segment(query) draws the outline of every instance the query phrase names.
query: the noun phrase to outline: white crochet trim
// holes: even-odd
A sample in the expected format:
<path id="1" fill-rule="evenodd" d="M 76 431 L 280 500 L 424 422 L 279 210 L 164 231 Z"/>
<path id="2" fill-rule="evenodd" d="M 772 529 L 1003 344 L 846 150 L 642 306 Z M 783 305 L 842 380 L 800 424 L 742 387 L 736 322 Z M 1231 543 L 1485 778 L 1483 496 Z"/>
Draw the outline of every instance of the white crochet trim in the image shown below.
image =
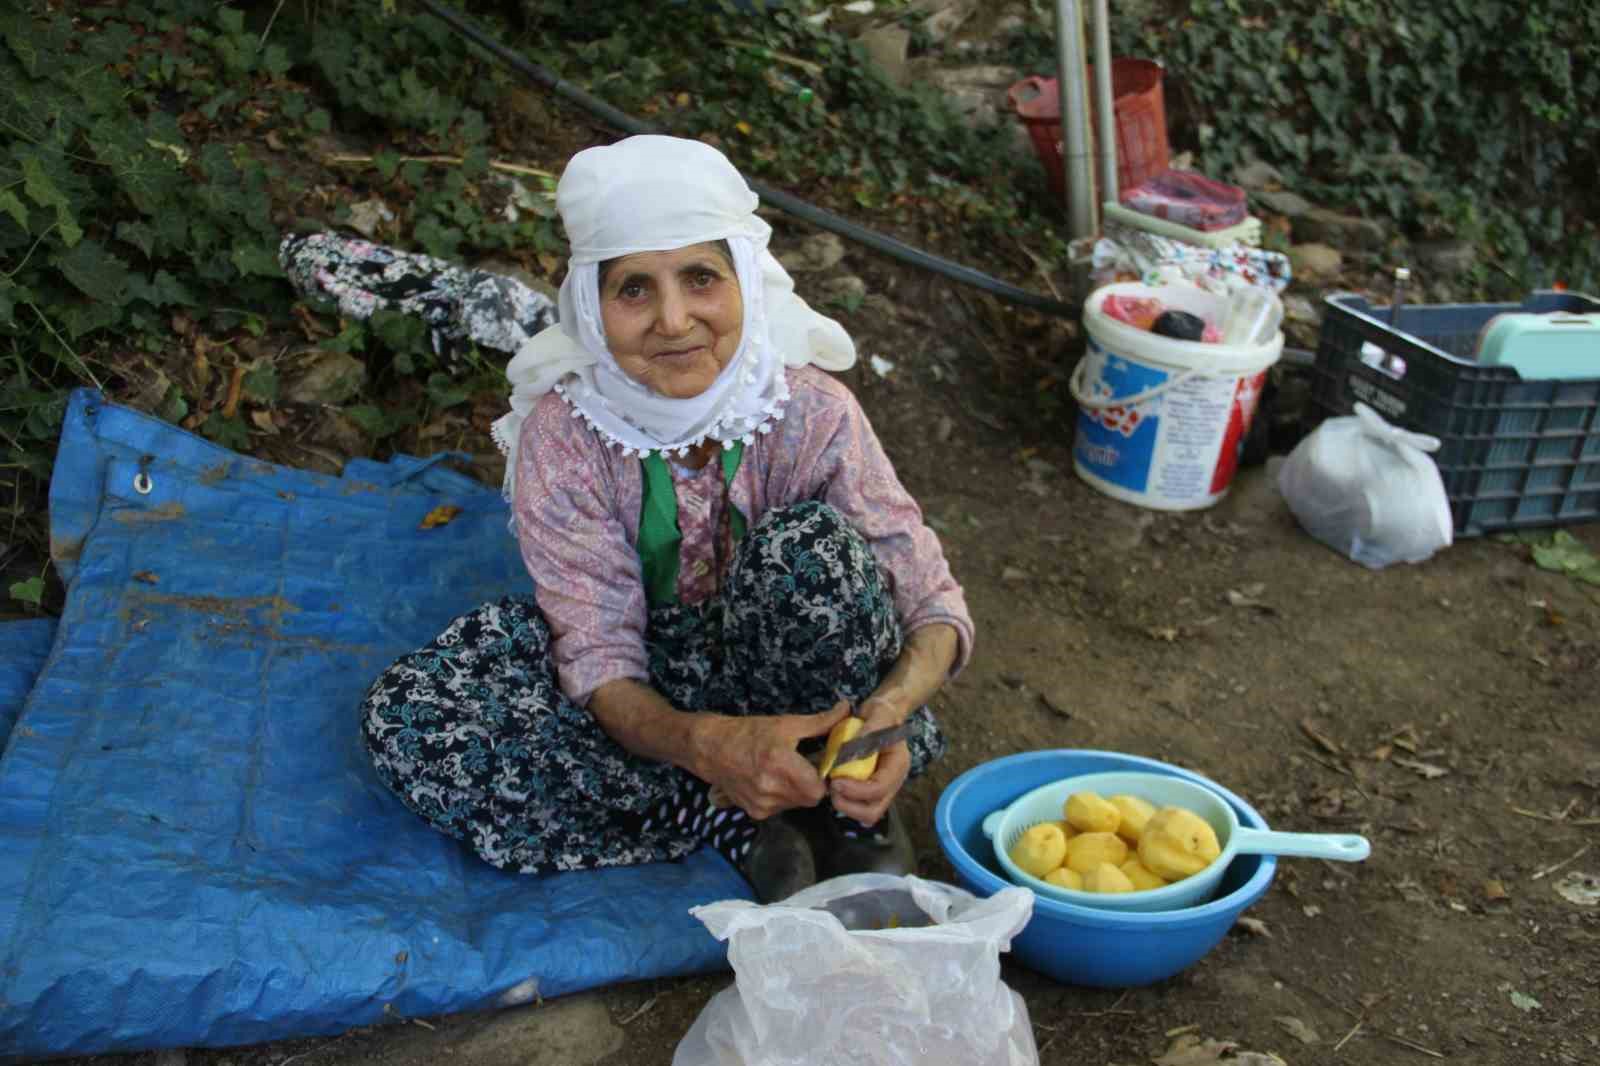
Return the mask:
<path id="1" fill-rule="evenodd" d="M 719 440 L 725 449 L 733 447 L 734 443 L 753 444 L 756 434 L 765 435 L 771 432 L 775 424 L 783 420 L 790 395 L 786 374 L 780 371 L 776 380 L 775 396 L 755 415 L 743 417 L 730 413 L 720 416 L 703 432 L 693 436 L 647 448 L 640 448 L 615 436 L 595 420 L 569 394 L 564 382 L 556 384 L 553 389 L 568 405 L 570 418 L 580 419 L 609 446 L 619 449 L 625 457 L 637 456 L 642 459 L 654 453 L 668 459 L 673 455 L 684 456 L 707 440 Z M 506 450 L 497 422 L 494 436 L 502 451 Z"/>

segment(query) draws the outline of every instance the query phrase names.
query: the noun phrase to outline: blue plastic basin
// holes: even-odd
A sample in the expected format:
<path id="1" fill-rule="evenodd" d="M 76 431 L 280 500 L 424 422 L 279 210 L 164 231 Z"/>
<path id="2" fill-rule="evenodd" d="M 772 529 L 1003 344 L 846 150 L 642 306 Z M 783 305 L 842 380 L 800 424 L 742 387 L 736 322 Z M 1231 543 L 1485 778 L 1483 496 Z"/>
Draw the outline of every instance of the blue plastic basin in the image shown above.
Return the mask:
<path id="1" fill-rule="evenodd" d="M 1226 870 L 1218 897 L 1200 906 L 1165 912 L 1121 912 L 1098 909 L 1037 897 L 1029 924 L 1013 939 L 1012 954 L 1026 966 L 1063 983 L 1097 987 L 1127 987 L 1151 984 L 1179 973 L 1209 952 L 1226 934 L 1240 914 L 1265 893 L 1276 871 L 1276 857 L 1242 854 Z M 1001 874 L 990 839 L 981 830 L 982 818 L 1036 787 L 1073 775 L 1128 770 L 1162 773 L 1205 783 L 1220 792 L 1235 809 L 1242 824 L 1265 829 L 1267 823 L 1248 803 L 1216 783 L 1170 764 L 1137 756 L 1090 750 L 1061 749 L 1023 753 L 994 760 L 964 772 L 943 791 L 935 808 L 935 825 L 939 842 L 962 884 L 982 897 L 1013 885 Z"/>

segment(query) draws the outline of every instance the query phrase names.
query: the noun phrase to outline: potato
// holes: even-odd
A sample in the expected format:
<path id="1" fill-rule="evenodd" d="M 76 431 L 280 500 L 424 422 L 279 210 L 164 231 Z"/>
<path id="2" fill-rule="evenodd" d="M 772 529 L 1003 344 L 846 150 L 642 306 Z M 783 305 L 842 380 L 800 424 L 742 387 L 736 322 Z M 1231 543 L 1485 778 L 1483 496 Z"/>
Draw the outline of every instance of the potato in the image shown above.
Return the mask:
<path id="1" fill-rule="evenodd" d="M 1081 832 L 1116 832 L 1121 816 L 1117 809 L 1097 793 L 1084 791 L 1071 794 L 1064 803 L 1063 812 L 1067 821 Z"/>
<path id="2" fill-rule="evenodd" d="M 1220 845 L 1212 827 L 1195 813 L 1179 807 L 1163 807 L 1150 818 L 1139 843 L 1138 856 L 1143 865 L 1153 873 L 1170 881 L 1190 876 L 1205 868 L 1220 855 Z"/>
<path id="3" fill-rule="evenodd" d="M 1085 876 L 1104 862 L 1116 866 L 1127 860 L 1129 852 L 1126 843 L 1113 832 L 1084 832 L 1066 843 L 1065 865 Z"/>
<path id="4" fill-rule="evenodd" d="M 1084 879 L 1080 873 L 1062 865 L 1048 874 L 1043 878 L 1046 882 L 1059 887 L 1079 891 L 1084 890 Z"/>
<path id="5" fill-rule="evenodd" d="M 1141 797 L 1125 794 L 1110 796 L 1108 802 L 1118 809 L 1121 817 L 1119 824 L 1115 831 L 1132 846 L 1136 846 L 1149 819 L 1157 810 L 1151 803 Z"/>
<path id="6" fill-rule="evenodd" d="M 861 732 L 864 725 L 863 720 L 852 715 L 843 719 L 829 731 L 821 763 L 818 768 L 819 775 L 825 778 L 846 778 L 864 780 L 871 777 L 877 766 L 878 754 L 874 753 L 840 765 L 835 765 L 841 746 Z"/>
<path id="7" fill-rule="evenodd" d="M 1163 887 L 1170 882 L 1150 871 L 1136 856 L 1130 858 L 1120 866 L 1120 870 L 1126 875 L 1136 890 L 1145 890 Z"/>
<path id="8" fill-rule="evenodd" d="M 1062 829 L 1065 839 L 1069 841 L 1079 834 L 1079 830 L 1063 819 L 1056 822 Z"/>
<path id="9" fill-rule="evenodd" d="M 1103 893 L 1123 893 L 1135 891 L 1135 885 L 1121 869 L 1109 863 L 1102 863 L 1083 876 L 1084 891 Z"/>
<path id="10" fill-rule="evenodd" d="M 1059 826 L 1052 821 L 1032 826 L 1025 831 L 1010 850 L 1010 857 L 1017 867 L 1035 877 L 1041 878 L 1061 866 L 1068 844 Z"/>

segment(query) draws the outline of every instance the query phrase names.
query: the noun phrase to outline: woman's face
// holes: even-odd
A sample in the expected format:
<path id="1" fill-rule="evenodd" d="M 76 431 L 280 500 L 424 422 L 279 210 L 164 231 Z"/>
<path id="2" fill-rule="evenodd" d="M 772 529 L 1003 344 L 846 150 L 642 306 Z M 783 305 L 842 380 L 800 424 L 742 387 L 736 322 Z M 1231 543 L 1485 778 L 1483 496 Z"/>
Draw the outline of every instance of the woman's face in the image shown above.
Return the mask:
<path id="1" fill-rule="evenodd" d="M 696 397 L 708 389 L 736 352 L 742 335 L 743 305 L 736 273 L 718 244 L 704 243 L 670 251 L 635 253 L 610 261 L 600 284 L 601 317 L 607 343 L 620 368 L 634 380 L 662 396 L 677 399 Z"/>

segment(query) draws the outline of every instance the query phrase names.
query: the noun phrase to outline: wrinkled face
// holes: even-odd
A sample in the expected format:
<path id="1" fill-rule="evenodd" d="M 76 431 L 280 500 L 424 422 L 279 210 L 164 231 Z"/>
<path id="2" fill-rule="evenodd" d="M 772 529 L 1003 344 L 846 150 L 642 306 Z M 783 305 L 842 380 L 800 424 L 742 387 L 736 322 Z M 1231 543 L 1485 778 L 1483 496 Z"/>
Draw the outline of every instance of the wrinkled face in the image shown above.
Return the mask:
<path id="1" fill-rule="evenodd" d="M 727 255 L 717 243 L 704 243 L 670 251 L 634 253 L 606 263 L 600 279 L 601 316 L 607 343 L 622 371 L 660 396 L 688 399 L 706 391 L 736 352 L 742 335 L 743 305 L 736 273 Z"/>

